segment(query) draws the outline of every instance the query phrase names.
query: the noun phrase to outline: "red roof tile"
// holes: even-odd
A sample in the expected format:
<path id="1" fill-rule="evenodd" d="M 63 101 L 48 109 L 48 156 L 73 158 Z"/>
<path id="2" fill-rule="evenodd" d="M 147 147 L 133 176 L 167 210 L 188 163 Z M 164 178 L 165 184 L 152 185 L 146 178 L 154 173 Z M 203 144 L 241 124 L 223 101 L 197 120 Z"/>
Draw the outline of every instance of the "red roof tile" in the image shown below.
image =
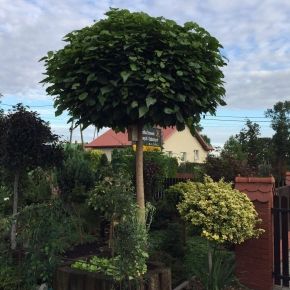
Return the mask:
<path id="1" fill-rule="evenodd" d="M 109 147 L 107 148 L 116 147 L 126 147 L 132 145 L 132 141 L 128 141 L 128 132 L 126 131 L 125 133 L 121 132 L 116 133 L 116 132 L 111 129 L 101 135 L 91 142 L 85 145 L 86 148 L 104 148 Z M 162 128 L 163 142 L 167 140 L 173 133 L 177 131 L 176 127 L 167 127 L 166 129 Z M 202 146 L 206 151 L 208 151 L 212 150 L 212 147 L 207 144 L 199 134 L 200 133 L 196 132 L 196 137 Z"/>
<path id="2" fill-rule="evenodd" d="M 101 135 L 91 142 L 85 145 L 86 148 L 103 147 L 124 147 L 132 145 L 132 141 L 128 141 L 128 135 L 127 130 L 125 133 L 121 132 L 116 133 L 116 132 L 111 129 Z"/>

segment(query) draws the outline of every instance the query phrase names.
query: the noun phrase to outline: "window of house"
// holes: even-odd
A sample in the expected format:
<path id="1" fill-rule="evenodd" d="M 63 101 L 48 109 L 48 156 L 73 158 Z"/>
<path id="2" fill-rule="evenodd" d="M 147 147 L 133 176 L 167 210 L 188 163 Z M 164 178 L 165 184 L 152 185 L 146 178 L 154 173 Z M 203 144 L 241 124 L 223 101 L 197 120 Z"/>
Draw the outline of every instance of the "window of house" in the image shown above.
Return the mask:
<path id="1" fill-rule="evenodd" d="M 194 150 L 194 161 L 198 161 L 199 159 L 199 150 Z"/>
<path id="2" fill-rule="evenodd" d="M 181 160 L 182 162 L 186 162 L 186 156 L 187 158 L 186 153 L 187 152 L 181 152 Z"/>

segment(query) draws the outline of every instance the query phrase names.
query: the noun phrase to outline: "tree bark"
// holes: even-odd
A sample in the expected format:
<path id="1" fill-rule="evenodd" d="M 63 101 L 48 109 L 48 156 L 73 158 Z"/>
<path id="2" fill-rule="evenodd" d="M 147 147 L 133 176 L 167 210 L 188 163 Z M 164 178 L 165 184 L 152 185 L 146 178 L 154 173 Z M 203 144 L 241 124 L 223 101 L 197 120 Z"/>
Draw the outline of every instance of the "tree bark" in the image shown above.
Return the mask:
<path id="1" fill-rule="evenodd" d="M 74 124 L 74 120 L 72 120 L 70 130 L 70 144 L 72 144 L 73 131 L 74 129 L 73 130 Z"/>
<path id="2" fill-rule="evenodd" d="M 141 223 L 145 224 L 145 208 L 144 187 L 143 166 L 143 142 L 142 133 L 143 127 L 140 123 L 137 126 L 137 133 L 136 154 L 136 189 L 137 203 L 139 207 L 139 218 Z"/>
<path id="3" fill-rule="evenodd" d="M 80 125 L 80 129 L 81 143 L 83 147 L 84 144 L 83 133 L 82 126 L 80 123 L 79 127 Z"/>
<path id="4" fill-rule="evenodd" d="M 211 246 L 209 240 L 208 242 L 208 263 L 209 275 L 211 278 L 211 274 L 213 265 L 212 255 L 212 251 Z"/>
<path id="5" fill-rule="evenodd" d="M 16 242 L 16 233 L 17 221 L 18 203 L 18 196 L 19 178 L 19 172 L 18 170 L 15 174 L 14 181 L 13 200 L 13 214 L 12 219 L 13 217 L 11 232 L 11 249 L 14 250 L 15 250 L 17 245 Z"/>

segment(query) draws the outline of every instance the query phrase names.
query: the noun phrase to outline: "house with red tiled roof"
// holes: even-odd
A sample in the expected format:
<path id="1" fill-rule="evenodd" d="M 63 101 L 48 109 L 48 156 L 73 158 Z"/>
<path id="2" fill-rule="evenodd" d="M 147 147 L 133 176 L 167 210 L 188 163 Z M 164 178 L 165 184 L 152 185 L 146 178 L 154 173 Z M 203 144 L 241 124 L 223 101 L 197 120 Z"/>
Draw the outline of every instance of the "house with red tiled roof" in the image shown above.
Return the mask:
<path id="1" fill-rule="evenodd" d="M 192 135 L 187 127 L 183 131 L 179 131 L 174 127 L 169 127 L 165 129 L 161 129 L 162 137 L 162 151 L 169 155 L 177 158 L 179 162 L 192 162 L 201 163 L 205 162 L 206 158 L 208 154 L 213 148 L 209 145 L 208 145 L 197 131 L 194 137 Z M 116 132 L 111 129 L 101 135 L 91 142 L 85 145 L 85 148 L 90 150 L 97 149 L 103 151 L 107 156 L 109 161 L 111 159 L 111 154 L 114 149 L 130 147 L 134 144 L 129 139 L 128 132 Z"/>

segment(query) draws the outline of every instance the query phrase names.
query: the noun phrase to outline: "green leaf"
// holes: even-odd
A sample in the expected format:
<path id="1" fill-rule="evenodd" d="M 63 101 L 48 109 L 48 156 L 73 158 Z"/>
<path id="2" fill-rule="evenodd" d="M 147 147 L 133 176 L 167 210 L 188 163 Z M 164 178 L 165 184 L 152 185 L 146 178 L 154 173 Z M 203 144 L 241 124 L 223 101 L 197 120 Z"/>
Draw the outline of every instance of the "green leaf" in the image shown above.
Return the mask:
<path id="1" fill-rule="evenodd" d="M 164 110 L 164 111 L 166 114 L 170 114 L 174 113 L 174 110 L 170 109 L 172 108 L 167 108 L 167 106 Z"/>
<path id="2" fill-rule="evenodd" d="M 131 107 L 134 108 L 138 107 L 138 102 L 137 101 L 133 101 L 131 104 Z"/>
<path id="3" fill-rule="evenodd" d="M 40 60 L 39 58 L 39 62 L 40 62 L 47 59 L 47 56 L 42 57 Z"/>
<path id="4" fill-rule="evenodd" d="M 72 86 L 72 88 L 73 90 L 78 88 L 80 85 L 80 83 L 74 83 Z"/>
<path id="5" fill-rule="evenodd" d="M 138 70 L 136 64 L 132 63 L 134 64 L 130 64 L 130 67 L 132 71 L 137 71 Z"/>
<path id="6" fill-rule="evenodd" d="M 185 102 L 186 98 L 186 96 L 182 94 L 178 93 L 180 94 L 177 94 L 177 97 L 178 101 Z"/>
<path id="7" fill-rule="evenodd" d="M 221 99 L 219 102 L 220 105 L 223 106 L 227 105 L 227 103 L 225 101 Z"/>
<path id="8" fill-rule="evenodd" d="M 148 107 L 143 106 L 139 108 L 139 118 L 141 118 L 149 111 Z"/>
<path id="9" fill-rule="evenodd" d="M 177 72 L 178 77 L 179 76 L 183 76 L 183 72 L 179 70 Z"/>
<path id="10" fill-rule="evenodd" d="M 160 57 L 161 57 L 163 52 L 161 51 L 157 50 L 155 51 L 157 56 Z"/>
<path id="11" fill-rule="evenodd" d="M 201 67 L 198 63 L 192 62 L 191 63 L 190 61 L 189 66 L 199 69 Z"/>
<path id="12" fill-rule="evenodd" d="M 105 86 L 100 89 L 103 96 L 104 95 L 107 93 L 112 91 L 113 90 L 112 86 Z"/>
<path id="13" fill-rule="evenodd" d="M 181 123 L 185 122 L 184 121 L 184 119 L 180 112 L 177 112 L 176 114 L 177 120 Z"/>
<path id="14" fill-rule="evenodd" d="M 165 68 L 165 66 L 164 62 L 160 62 L 160 66 L 161 68 Z"/>
<path id="15" fill-rule="evenodd" d="M 155 78 L 153 77 L 151 77 L 147 80 L 150 82 L 154 82 L 155 80 Z"/>
<path id="16" fill-rule="evenodd" d="M 126 71 L 122 71 L 120 74 L 122 78 L 124 83 L 125 83 L 132 74 L 132 72 Z"/>
<path id="17" fill-rule="evenodd" d="M 103 106 L 106 99 L 105 98 L 101 92 L 100 92 L 97 98 L 98 98 L 99 102 L 100 102 L 101 106 Z"/>
<path id="18" fill-rule="evenodd" d="M 206 81 L 204 77 L 202 76 L 197 76 L 197 78 L 200 82 L 205 83 L 206 83 Z"/>
<path id="19" fill-rule="evenodd" d="M 94 106 L 96 103 L 96 99 L 92 98 L 90 98 L 88 102 L 88 103 L 90 106 Z"/>
<path id="20" fill-rule="evenodd" d="M 79 98 L 78 96 L 79 100 L 81 100 L 81 101 L 86 99 L 88 95 L 88 93 L 87 92 L 83 92 L 80 96 L 79 94 Z"/>
<path id="21" fill-rule="evenodd" d="M 89 74 L 86 80 L 86 84 L 91 81 L 94 80 L 98 79 L 97 78 L 94 73 L 90 73 L 92 74 Z"/>
<path id="22" fill-rule="evenodd" d="M 156 103 L 158 101 L 156 99 L 149 96 L 149 97 L 146 98 L 146 104 L 148 108 L 152 105 Z"/>
<path id="23" fill-rule="evenodd" d="M 60 116 L 62 114 L 63 110 L 59 108 L 58 108 L 55 113 L 55 117 Z"/>
<path id="24" fill-rule="evenodd" d="M 48 51 L 47 56 L 48 54 L 48 59 L 52 58 L 53 54 L 54 55 L 53 51 Z"/>

